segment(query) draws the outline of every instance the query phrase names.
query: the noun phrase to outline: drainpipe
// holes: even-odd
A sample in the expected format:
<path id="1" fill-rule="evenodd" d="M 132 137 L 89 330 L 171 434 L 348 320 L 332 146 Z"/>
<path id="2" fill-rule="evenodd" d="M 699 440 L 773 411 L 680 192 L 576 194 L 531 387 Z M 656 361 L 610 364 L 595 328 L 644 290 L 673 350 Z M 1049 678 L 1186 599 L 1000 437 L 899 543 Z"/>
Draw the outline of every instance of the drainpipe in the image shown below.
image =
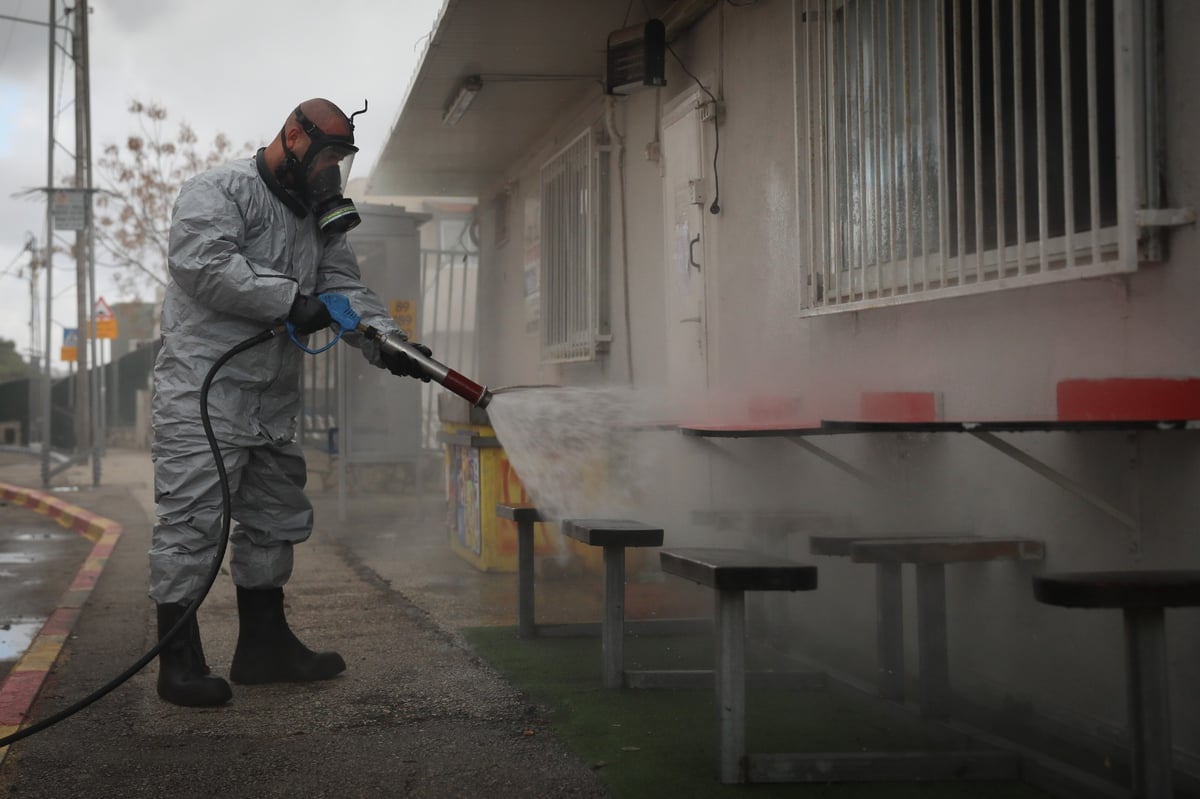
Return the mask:
<path id="1" fill-rule="evenodd" d="M 624 140 L 616 130 L 614 122 L 615 98 L 611 95 L 606 95 L 605 123 L 611 145 L 614 149 L 617 163 L 620 213 L 620 235 L 622 270 L 622 284 L 624 307 L 625 337 L 625 345 L 627 361 L 627 374 L 629 385 L 634 386 L 633 360 L 631 334 L 631 320 L 626 212 L 624 156 Z"/>

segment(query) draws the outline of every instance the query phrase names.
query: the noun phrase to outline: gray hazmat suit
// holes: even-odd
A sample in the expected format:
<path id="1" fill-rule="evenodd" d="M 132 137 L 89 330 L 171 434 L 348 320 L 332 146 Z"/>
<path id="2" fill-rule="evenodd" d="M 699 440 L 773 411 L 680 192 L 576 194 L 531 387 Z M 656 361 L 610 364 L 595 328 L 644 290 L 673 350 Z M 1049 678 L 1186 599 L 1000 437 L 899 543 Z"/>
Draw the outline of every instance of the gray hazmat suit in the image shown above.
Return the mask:
<path id="1" fill-rule="evenodd" d="M 218 358 L 239 343 L 286 318 L 296 294 L 344 294 L 365 323 L 387 333 L 398 329 L 375 294 L 361 284 L 358 263 L 345 235 L 323 236 L 310 213 L 302 218 L 278 197 L 254 158 L 211 169 L 185 182 L 175 204 L 169 242 L 169 280 L 162 310 L 162 346 L 154 367 L 153 458 L 157 515 L 150 552 L 150 597 L 159 604 L 197 600 L 219 543 L 222 504 L 218 476 L 200 419 L 200 391 L 204 378 Z M 311 533 L 314 511 L 304 492 L 306 469 L 300 445 L 294 441 L 300 404 L 301 351 L 285 336 L 278 336 L 235 356 L 220 369 L 209 390 L 209 413 L 228 473 L 235 524 L 230 540 L 232 578 L 237 586 L 254 589 L 281 587 L 293 571 L 293 546 Z M 383 366 L 375 344 L 349 332 L 344 337 L 377 366 Z"/>

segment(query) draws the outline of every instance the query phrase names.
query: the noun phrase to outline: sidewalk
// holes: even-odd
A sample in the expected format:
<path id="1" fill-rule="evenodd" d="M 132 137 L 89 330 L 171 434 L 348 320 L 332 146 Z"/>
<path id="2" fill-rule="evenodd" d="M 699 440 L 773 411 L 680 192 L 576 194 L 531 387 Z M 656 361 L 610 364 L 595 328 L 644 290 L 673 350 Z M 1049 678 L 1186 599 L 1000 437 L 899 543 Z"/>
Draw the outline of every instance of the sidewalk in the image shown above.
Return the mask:
<path id="1" fill-rule="evenodd" d="M 444 541 L 438 503 L 430 501 L 420 522 L 412 497 L 355 497 L 346 522 L 338 522 L 336 496 L 313 496 L 318 522 L 311 541 L 297 548 L 295 573 L 287 588 L 289 621 L 309 646 L 340 651 L 349 670 L 336 680 L 308 685 L 234 686 L 234 701 L 221 709 L 183 709 L 160 701 L 155 692 L 156 662 L 95 704 L 54 727 L 13 745 L 0 768 L 0 794 L 16 797 L 381 797 L 491 797 L 606 796 L 601 781 L 551 734 L 539 712 L 468 649 L 454 628 L 468 624 L 512 623 L 512 575 L 480 575 L 434 542 Z M 119 524 L 122 532 L 40 693 L 32 718 L 44 717 L 101 686 L 152 646 L 156 633 L 153 606 L 146 596 L 146 558 L 153 516 L 151 465 L 147 452 L 111 450 L 103 461 L 102 486 L 92 487 L 90 468 L 74 468 L 54 479 L 55 486 L 76 486 L 77 490 L 51 492 L 54 497 Z M 199 612 L 206 653 L 215 673 L 227 675 L 237 633 L 235 594 L 226 572 Z M 0 454 L 0 481 L 40 491 L 40 464 L 33 458 Z"/>

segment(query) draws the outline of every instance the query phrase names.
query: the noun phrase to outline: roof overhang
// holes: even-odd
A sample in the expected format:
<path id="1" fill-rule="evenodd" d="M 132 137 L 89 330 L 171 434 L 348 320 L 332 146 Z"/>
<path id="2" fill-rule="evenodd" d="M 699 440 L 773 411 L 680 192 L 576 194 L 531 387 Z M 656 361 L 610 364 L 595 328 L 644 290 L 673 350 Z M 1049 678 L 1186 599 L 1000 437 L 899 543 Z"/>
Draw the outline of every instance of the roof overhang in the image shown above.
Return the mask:
<path id="1" fill-rule="evenodd" d="M 606 48 L 641 38 L 648 8 L 664 21 L 669 40 L 714 6 L 715 0 L 644 0 L 637 9 L 627 0 L 502 0 L 446 0 L 388 139 L 368 179 L 367 192 L 372 195 L 478 196 L 501 177 L 538 139 L 546 135 L 563 112 L 590 97 L 600 98 L 605 90 Z M 466 82 L 477 76 L 481 82 L 468 108 L 453 126 L 443 123 L 443 117 Z"/>
<path id="2" fill-rule="evenodd" d="M 629 0 L 590 0 L 576 3 L 559 0 L 447 0 L 384 148 L 367 181 L 370 195 L 477 196 L 498 178 L 539 137 L 545 134 L 561 110 L 588 96 L 601 97 L 603 90 L 607 34 L 622 27 Z M 443 115 L 469 77 L 480 76 L 481 86 L 467 109 L 454 125 L 443 124 Z"/>

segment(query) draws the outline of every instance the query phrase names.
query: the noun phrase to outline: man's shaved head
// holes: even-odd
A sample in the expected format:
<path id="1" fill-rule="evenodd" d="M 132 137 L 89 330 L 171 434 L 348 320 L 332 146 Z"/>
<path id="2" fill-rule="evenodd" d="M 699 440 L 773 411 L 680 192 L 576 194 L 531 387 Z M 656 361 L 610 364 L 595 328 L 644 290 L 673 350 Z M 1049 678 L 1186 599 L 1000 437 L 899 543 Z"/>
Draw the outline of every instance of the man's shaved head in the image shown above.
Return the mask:
<path id="1" fill-rule="evenodd" d="M 285 187 L 291 188 L 296 179 L 289 171 L 294 160 L 297 164 L 304 160 L 315 140 L 325 142 L 321 135 L 308 136 L 293 112 L 289 114 L 278 135 L 264 150 L 265 165 Z M 323 98 L 312 98 L 299 103 L 297 110 L 327 137 L 339 137 L 332 140 L 342 148 L 328 150 L 332 157 L 338 153 L 343 156 L 353 151 L 353 125 L 351 120 L 335 103 Z M 324 152 L 328 149 L 326 143 L 322 143 L 318 152 Z"/>
<path id="2" fill-rule="evenodd" d="M 325 98 L 314 98 L 303 102 L 298 106 L 303 114 L 325 133 L 332 135 L 349 135 L 351 131 L 350 121 L 346 114 L 335 104 Z M 297 124 L 294 114 L 289 116 L 287 124 L 293 126 Z"/>

